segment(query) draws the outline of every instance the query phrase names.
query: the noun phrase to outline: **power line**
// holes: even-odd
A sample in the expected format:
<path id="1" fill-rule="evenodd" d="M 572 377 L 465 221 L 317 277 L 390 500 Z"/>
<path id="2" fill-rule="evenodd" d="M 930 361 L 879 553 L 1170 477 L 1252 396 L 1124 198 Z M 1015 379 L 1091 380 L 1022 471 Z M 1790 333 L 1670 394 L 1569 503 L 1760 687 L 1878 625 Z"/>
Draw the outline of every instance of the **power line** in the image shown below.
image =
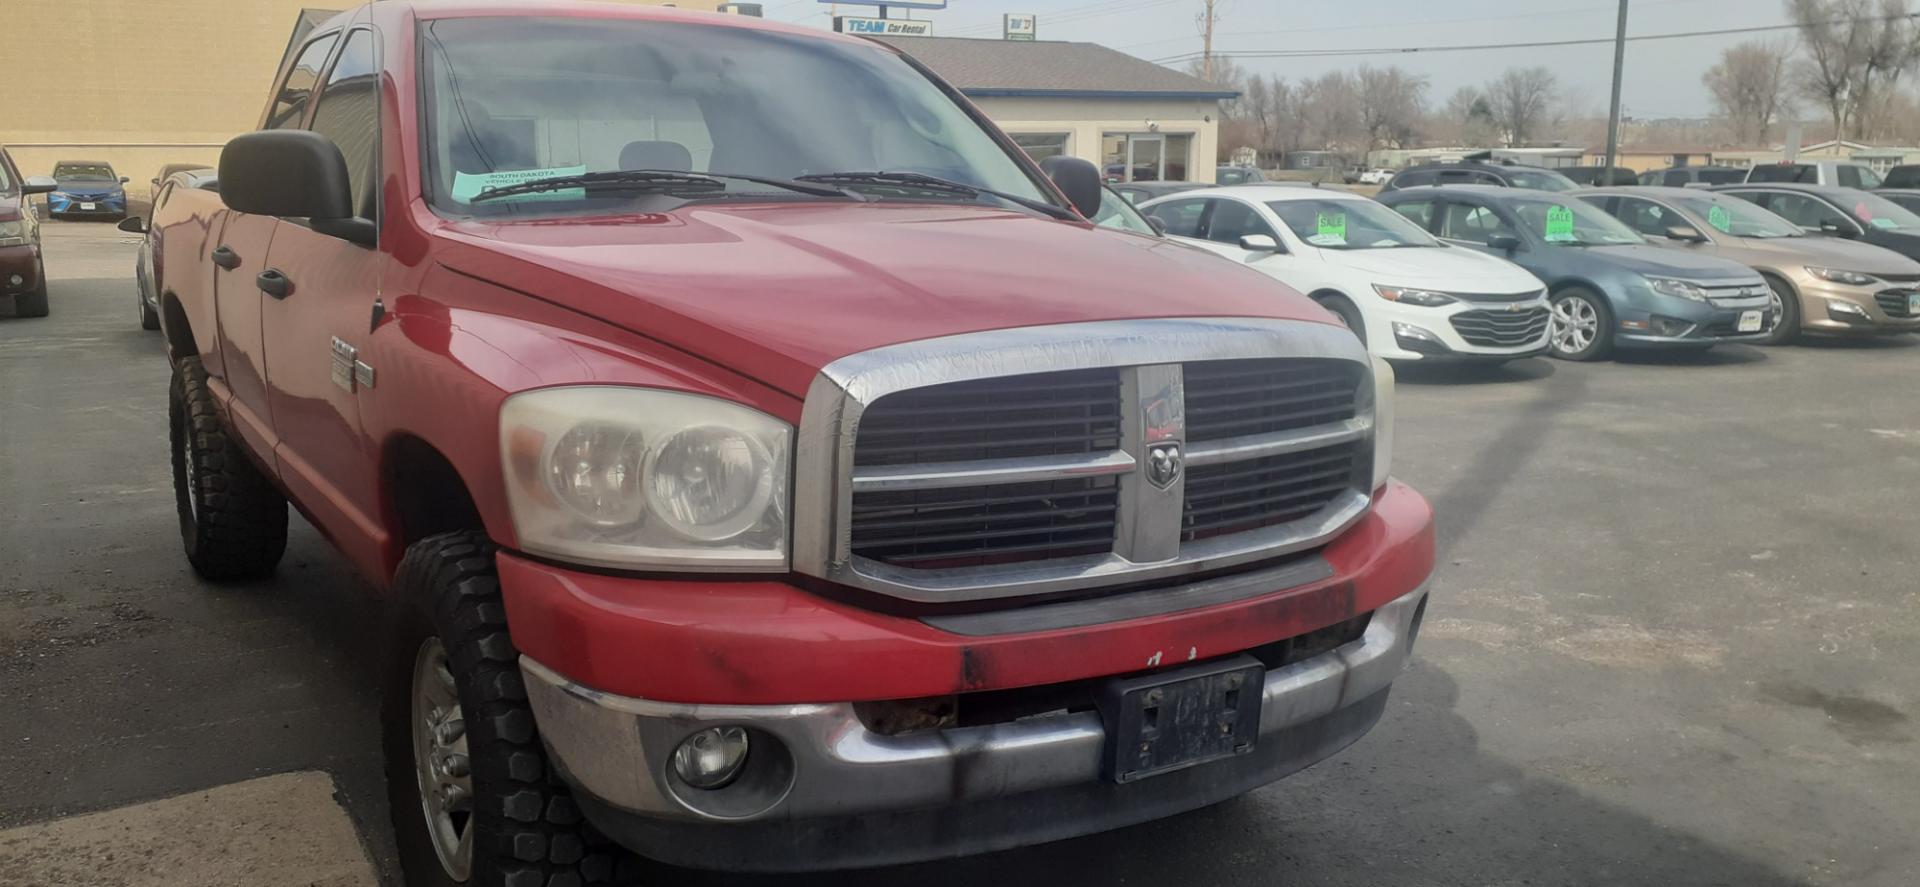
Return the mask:
<path id="1" fill-rule="evenodd" d="M 1216 51 L 1213 56 L 1241 59 L 1306 58 L 1393 54 L 1406 54 L 1577 46 L 1613 43 L 1613 37 L 1547 41 L 1414 47 L 1390 47 L 1357 49 Z M 1632 36 L 1625 39 L 1629 42 L 1746 34 L 1800 29 L 1800 24 L 1788 24 L 1694 31 Z M 1842 24 L 1866 20 L 1888 21 L 1920 18 L 1920 12 L 1894 15 L 1834 20 L 1815 24 Z M 1199 58 L 1201 53 L 1190 52 L 1151 61 L 1164 65 L 1175 64 Z"/>
<path id="2" fill-rule="evenodd" d="M 1593 12 L 1615 12 L 1614 5 L 1606 5 L 1519 13 L 1439 19 L 1400 21 L 1389 24 L 1374 23 L 1313 28 L 1281 29 L 1240 32 L 1231 36 L 1263 36 L 1279 34 L 1302 34 L 1339 32 L 1359 30 L 1374 31 L 1417 27 L 1564 16 Z M 1194 34 L 1173 37 L 1114 47 L 1123 50 L 1185 40 L 1197 39 Z M 1643 0 L 1642 6 L 1665 6 L 1707 2 L 1713 0 Z"/>

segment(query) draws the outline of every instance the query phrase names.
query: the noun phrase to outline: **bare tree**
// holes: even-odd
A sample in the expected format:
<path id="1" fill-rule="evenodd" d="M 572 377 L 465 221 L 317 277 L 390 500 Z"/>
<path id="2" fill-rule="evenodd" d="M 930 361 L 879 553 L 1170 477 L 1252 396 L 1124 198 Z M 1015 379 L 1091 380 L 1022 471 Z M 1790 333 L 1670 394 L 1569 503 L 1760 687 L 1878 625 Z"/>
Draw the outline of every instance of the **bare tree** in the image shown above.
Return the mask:
<path id="1" fill-rule="evenodd" d="M 1537 66 L 1526 68 L 1510 68 L 1484 88 L 1495 123 L 1504 130 L 1508 146 L 1520 146 L 1526 143 L 1545 121 L 1558 93 L 1558 78 L 1546 67 Z"/>
<path id="2" fill-rule="evenodd" d="M 1790 47 L 1762 41 L 1749 41 L 1724 50 L 1720 60 L 1703 75 L 1702 81 L 1709 91 L 1721 117 L 1726 121 L 1736 144 L 1747 145 L 1765 141 L 1775 120 L 1789 111 L 1787 94 Z"/>
<path id="3" fill-rule="evenodd" d="M 1225 100 L 1220 103 L 1222 116 L 1228 119 L 1234 119 L 1241 115 L 1249 74 L 1229 57 L 1215 55 L 1211 60 L 1210 76 L 1206 71 L 1207 60 L 1196 59 L 1188 64 L 1187 73 L 1199 77 L 1224 88 L 1241 92 L 1241 97 Z"/>
<path id="4" fill-rule="evenodd" d="M 1358 112 L 1357 90 L 1352 76 L 1343 71 L 1333 71 L 1314 79 L 1301 82 L 1297 95 L 1299 117 L 1305 132 L 1307 145 L 1314 149 L 1337 150 L 1350 148 L 1364 138 L 1364 126 Z"/>
<path id="5" fill-rule="evenodd" d="M 1397 67 L 1378 68 L 1362 65 L 1351 79 L 1359 103 L 1358 112 L 1368 151 L 1381 147 L 1402 146 L 1411 141 L 1424 113 L 1428 82 L 1426 76 L 1416 75 Z"/>
<path id="6" fill-rule="evenodd" d="M 1798 91 L 1827 110 L 1836 139 L 1860 135 L 1863 127 L 1862 112 L 1872 108 L 1874 92 L 1894 90 L 1900 77 L 1913 67 L 1920 54 L 1920 35 L 1908 15 L 1909 0 L 1788 0 L 1785 9 L 1797 28 L 1808 58 L 1795 68 L 1793 79 Z"/>

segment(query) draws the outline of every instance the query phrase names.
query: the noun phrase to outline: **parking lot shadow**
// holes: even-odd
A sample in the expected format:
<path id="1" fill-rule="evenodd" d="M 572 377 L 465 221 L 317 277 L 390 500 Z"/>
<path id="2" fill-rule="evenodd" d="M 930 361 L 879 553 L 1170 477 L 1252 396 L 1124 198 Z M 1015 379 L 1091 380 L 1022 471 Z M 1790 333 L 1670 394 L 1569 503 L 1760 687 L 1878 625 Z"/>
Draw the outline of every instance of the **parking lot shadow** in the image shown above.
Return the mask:
<path id="1" fill-rule="evenodd" d="M 1411 385 L 1447 385 L 1523 383 L 1551 377 L 1556 370 L 1553 362 L 1544 358 L 1528 358 L 1499 364 L 1477 363 L 1416 362 L 1394 364 L 1396 383 Z"/>
<path id="2" fill-rule="evenodd" d="M 1623 364 L 1657 366 L 1661 365 L 1682 366 L 1730 366 L 1763 362 L 1770 359 L 1765 348 L 1743 345 L 1721 345 L 1708 348 L 1679 350 L 1651 349 L 1632 349 L 1615 351 L 1614 358 L 1616 362 Z"/>
<path id="3" fill-rule="evenodd" d="M 1805 336 L 1796 341 L 1796 346 L 1820 350 L 1897 350 L 1920 347 L 1920 335 L 1906 334 L 1891 336 L 1872 336 L 1850 337 L 1828 336 Z"/>
<path id="4" fill-rule="evenodd" d="M 1482 752 L 1475 727 L 1455 711 L 1459 688 L 1450 674 L 1418 658 L 1394 688 L 1387 716 L 1371 735 L 1326 763 L 1241 798 L 1170 819 L 1094 836 L 964 859 L 859 872 L 773 877 L 659 871 L 651 883 L 709 887 L 859 887 L 912 884 L 916 887 L 1042 887 L 1133 884 L 1340 885 L 1623 885 L 1779 887 L 1804 883 L 1700 838 L 1583 794 L 1573 786 L 1535 774 Z"/>

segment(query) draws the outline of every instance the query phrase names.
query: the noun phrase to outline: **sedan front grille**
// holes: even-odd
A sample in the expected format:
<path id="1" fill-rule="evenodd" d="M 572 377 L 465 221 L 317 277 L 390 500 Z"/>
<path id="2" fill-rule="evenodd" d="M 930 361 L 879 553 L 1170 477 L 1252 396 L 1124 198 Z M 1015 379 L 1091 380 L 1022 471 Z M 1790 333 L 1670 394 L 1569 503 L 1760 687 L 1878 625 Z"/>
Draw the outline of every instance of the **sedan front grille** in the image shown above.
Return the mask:
<path id="1" fill-rule="evenodd" d="M 1876 293 L 1875 300 L 1884 313 L 1893 318 L 1910 318 L 1915 316 L 1911 308 L 1910 291 L 1906 290 L 1889 290 Z"/>
<path id="2" fill-rule="evenodd" d="M 1544 335 L 1549 323 L 1550 311 L 1546 307 L 1537 306 L 1515 311 L 1476 309 L 1452 315 L 1450 319 L 1454 328 L 1467 343 L 1484 347 L 1517 347 L 1537 341 Z"/>

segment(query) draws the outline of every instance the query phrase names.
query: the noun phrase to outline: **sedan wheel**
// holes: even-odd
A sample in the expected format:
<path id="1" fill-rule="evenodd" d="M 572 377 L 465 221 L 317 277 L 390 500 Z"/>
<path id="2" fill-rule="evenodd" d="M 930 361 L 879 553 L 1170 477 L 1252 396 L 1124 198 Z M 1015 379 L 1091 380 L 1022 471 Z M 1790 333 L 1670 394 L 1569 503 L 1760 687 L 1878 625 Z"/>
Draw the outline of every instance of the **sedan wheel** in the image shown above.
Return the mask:
<path id="1" fill-rule="evenodd" d="M 1565 290 L 1553 297 L 1550 325 L 1550 345 L 1553 355 L 1563 359 L 1580 361 L 1600 359 L 1610 351 L 1612 343 L 1610 313 L 1597 295 L 1583 289 Z"/>

